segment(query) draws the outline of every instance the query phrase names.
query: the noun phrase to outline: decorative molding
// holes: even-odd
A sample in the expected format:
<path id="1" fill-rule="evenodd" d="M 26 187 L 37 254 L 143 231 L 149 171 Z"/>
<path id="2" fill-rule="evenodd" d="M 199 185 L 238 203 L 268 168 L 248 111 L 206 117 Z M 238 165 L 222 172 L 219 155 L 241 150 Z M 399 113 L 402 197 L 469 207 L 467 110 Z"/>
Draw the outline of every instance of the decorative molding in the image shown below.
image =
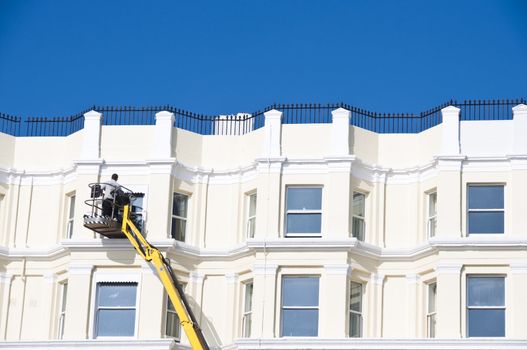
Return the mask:
<path id="1" fill-rule="evenodd" d="M 439 262 L 436 267 L 436 274 L 438 275 L 443 274 L 447 274 L 458 275 L 461 273 L 461 269 L 463 265 L 464 264 L 458 263 L 453 263 Z"/>
<path id="2" fill-rule="evenodd" d="M 408 274 L 405 276 L 408 284 L 417 284 L 419 281 L 419 275 L 414 273 L 410 274 Z"/>
<path id="3" fill-rule="evenodd" d="M 5 284 L 10 285 L 13 279 L 13 274 L 9 273 L 0 273 L 0 284 Z"/>
<path id="4" fill-rule="evenodd" d="M 523 262 L 521 263 L 511 263 L 510 265 L 511 273 L 514 274 L 527 274 L 527 262 Z"/>
<path id="5" fill-rule="evenodd" d="M 68 266 L 68 276 L 90 276 L 94 268 L 94 265 L 88 264 L 72 264 Z"/>
<path id="6" fill-rule="evenodd" d="M 351 276 L 352 271 L 352 267 L 348 264 L 326 264 L 325 266 L 324 264 L 325 271 L 327 275 L 346 276 Z"/>
<path id="7" fill-rule="evenodd" d="M 415 338 L 405 339 L 356 338 L 340 338 L 334 339 L 330 338 L 308 337 L 283 337 L 281 338 L 242 338 L 236 339 L 233 345 L 224 347 L 225 350 L 291 350 L 295 349 L 330 350 L 370 350 L 393 349 L 424 350 L 446 350 L 450 349 L 463 350 L 518 350 L 527 348 L 527 340 L 523 339 L 491 338 L 477 339 L 473 338 L 465 339 L 419 339 Z"/>
<path id="8" fill-rule="evenodd" d="M 118 350 L 125 349 L 150 350 L 171 350 L 175 349 L 174 344 L 174 339 L 141 340 L 133 338 L 128 339 L 112 340 L 91 339 L 87 340 L 58 340 L 36 341 L 2 341 L 2 350 L 31 350 L 35 349 L 50 350 L 56 349 L 65 350 L 70 350 L 87 349 L 85 350 L 99 349 L 103 350 L 114 349 Z M 179 346 L 177 348 L 186 349 L 188 347 Z"/>
<path id="9" fill-rule="evenodd" d="M 202 273 L 194 271 L 191 271 L 188 278 L 188 283 L 197 284 L 202 284 L 205 278 L 205 275 Z"/>
<path id="10" fill-rule="evenodd" d="M 239 278 L 239 274 L 235 273 L 228 273 L 224 275 L 226 276 L 225 277 L 227 284 L 235 284 L 237 283 Z"/>
<path id="11" fill-rule="evenodd" d="M 50 284 L 54 284 L 57 280 L 57 274 L 51 272 L 43 274 L 43 278 L 45 283 Z"/>
<path id="12" fill-rule="evenodd" d="M 253 275 L 261 275 L 274 276 L 277 274 L 278 266 L 277 264 L 268 263 L 260 262 L 255 262 L 252 267 Z"/>
<path id="13" fill-rule="evenodd" d="M 372 273 L 370 277 L 371 284 L 372 283 L 376 285 L 381 285 L 383 284 L 385 279 L 385 275 L 384 274 Z"/>

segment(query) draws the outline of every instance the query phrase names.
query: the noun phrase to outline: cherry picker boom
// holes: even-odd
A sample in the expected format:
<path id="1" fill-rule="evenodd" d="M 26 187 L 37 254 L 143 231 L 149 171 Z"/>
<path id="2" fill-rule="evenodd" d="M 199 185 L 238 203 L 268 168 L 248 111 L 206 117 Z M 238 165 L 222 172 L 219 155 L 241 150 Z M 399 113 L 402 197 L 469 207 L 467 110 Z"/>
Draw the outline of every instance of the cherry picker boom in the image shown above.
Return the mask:
<path id="1" fill-rule="evenodd" d="M 149 243 L 137 227 L 131 212 L 131 203 L 135 194 L 121 185 L 117 190 L 114 198 L 110 199 L 112 203 L 112 213 L 110 217 L 99 215 L 101 208 L 97 205 L 103 201 L 101 192 L 96 190 L 101 188 L 99 184 L 90 184 L 92 196 L 93 197 L 85 202 L 92 207 L 92 213 L 84 216 L 84 226 L 111 239 L 126 237 L 141 257 L 154 266 L 176 312 L 193 350 L 209 350 L 207 343 L 186 298 L 182 288 L 178 282 L 169 262 L 158 249 Z"/>

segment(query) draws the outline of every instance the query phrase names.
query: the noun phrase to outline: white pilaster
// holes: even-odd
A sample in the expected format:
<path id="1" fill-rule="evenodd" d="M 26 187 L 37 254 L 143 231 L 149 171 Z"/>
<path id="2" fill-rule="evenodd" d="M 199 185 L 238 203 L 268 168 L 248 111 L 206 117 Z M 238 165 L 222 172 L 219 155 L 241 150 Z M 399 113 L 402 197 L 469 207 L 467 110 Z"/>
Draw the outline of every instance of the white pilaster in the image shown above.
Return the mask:
<path id="1" fill-rule="evenodd" d="M 265 134 L 263 156 L 265 158 L 273 158 L 281 156 L 281 124 L 283 112 L 274 109 L 264 113 L 265 118 L 264 133 Z"/>
<path id="2" fill-rule="evenodd" d="M 452 106 L 448 106 L 441 110 L 443 118 L 442 127 L 442 140 L 441 155 L 456 155 L 460 154 L 460 109 L 456 107 Z"/>
<path id="3" fill-rule="evenodd" d="M 325 326 L 319 328 L 319 336 L 323 338 L 343 338 L 348 335 L 347 322 L 349 314 L 346 308 L 348 298 L 347 294 L 349 290 L 347 285 L 349 277 L 351 273 L 351 266 L 348 264 L 328 264 L 324 266 L 325 272 L 321 279 L 319 303 L 320 324 Z"/>
<path id="4" fill-rule="evenodd" d="M 331 156 L 338 156 L 349 155 L 349 128 L 350 122 L 351 112 L 343 108 L 339 108 L 332 111 L 331 141 L 330 148 Z"/>
<path id="5" fill-rule="evenodd" d="M 515 155 L 526 155 L 527 153 L 527 105 L 523 104 L 520 104 L 512 108 L 513 114 L 513 151 Z"/>
<path id="6" fill-rule="evenodd" d="M 94 160 L 100 158 L 101 123 L 102 114 L 93 110 L 92 110 L 84 114 L 84 137 L 82 146 L 81 151 L 81 160 Z"/>
<path id="7" fill-rule="evenodd" d="M 278 266 L 275 264 L 266 264 L 262 262 L 258 262 L 253 265 L 253 281 L 254 285 L 253 296 L 253 325 L 251 328 L 251 337 L 262 338 L 273 338 L 277 336 L 275 333 L 275 321 L 276 319 L 274 310 L 276 297 L 277 277 L 276 277 Z"/>
<path id="8" fill-rule="evenodd" d="M 436 305 L 437 315 L 436 332 L 437 338 L 447 338 L 452 339 L 461 337 L 461 302 L 460 298 L 461 282 L 461 271 L 462 265 L 455 263 L 441 262 L 436 266 L 437 282 L 437 294 Z"/>
<path id="9" fill-rule="evenodd" d="M 166 111 L 161 111 L 155 114 L 156 123 L 154 128 L 153 143 L 152 142 L 151 157 L 153 159 L 170 159 L 172 152 L 172 131 L 175 119 L 175 117 L 173 113 Z"/>

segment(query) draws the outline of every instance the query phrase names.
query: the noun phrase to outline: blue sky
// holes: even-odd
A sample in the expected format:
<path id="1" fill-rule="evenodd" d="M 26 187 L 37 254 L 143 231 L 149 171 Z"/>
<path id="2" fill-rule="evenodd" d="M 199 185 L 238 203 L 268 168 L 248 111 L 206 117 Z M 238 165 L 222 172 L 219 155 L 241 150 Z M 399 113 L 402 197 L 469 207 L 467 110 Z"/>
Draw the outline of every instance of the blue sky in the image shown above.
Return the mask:
<path id="1" fill-rule="evenodd" d="M 451 99 L 489 99 L 527 97 L 527 1 L 176 1 L 110 1 L 90 0 L 20 1 L 0 0 L 0 112 L 21 116 L 66 116 L 95 105 L 172 105 L 199 113 L 218 114 L 253 111 L 274 103 L 310 103 L 343 102 L 379 112 L 418 112 Z"/>

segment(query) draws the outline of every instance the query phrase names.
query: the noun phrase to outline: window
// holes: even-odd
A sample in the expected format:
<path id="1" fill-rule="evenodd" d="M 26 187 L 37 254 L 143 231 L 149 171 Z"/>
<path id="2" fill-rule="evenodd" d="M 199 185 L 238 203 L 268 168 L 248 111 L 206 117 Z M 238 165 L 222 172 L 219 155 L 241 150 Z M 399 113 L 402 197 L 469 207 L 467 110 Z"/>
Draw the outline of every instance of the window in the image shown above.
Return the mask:
<path id="1" fill-rule="evenodd" d="M 63 339 L 65 322 L 66 311 L 67 291 L 68 284 L 66 280 L 65 282 L 61 283 L 60 284 L 60 294 L 61 292 L 60 299 L 61 300 L 59 314 L 58 335 L 58 339 Z"/>
<path id="2" fill-rule="evenodd" d="M 467 276 L 467 327 L 468 337 L 505 337 L 505 281 L 504 277 L 494 276 Z"/>
<path id="3" fill-rule="evenodd" d="M 286 236 L 320 236 L 321 230 L 321 207 L 322 187 L 288 187 L 286 195 Z"/>
<path id="4" fill-rule="evenodd" d="M 166 314 L 165 331 L 165 336 L 175 338 L 175 340 L 180 340 L 181 334 L 181 325 L 180 320 L 176 312 L 175 308 L 170 299 L 167 294 Z M 186 284 L 180 283 L 178 282 L 181 287 L 181 290 L 184 291 L 186 287 Z"/>
<path id="5" fill-rule="evenodd" d="M 172 223 L 171 234 L 174 239 L 184 242 L 186 234 L 187 214 L 188 196 L 183 194 L 178 193 L 174 193 L 173 196 L 172 219 Z"/>
<path id="6" fill-rule="evenodd" d="M 106 336 L 134 336 L 135 331 L 136 299 L 137 283 L 101 282 L 97 284 L 96 305 L 96 311 L 95 337 Z"/>
<path id="7" fill-rule="evenodd" d="M 252 314 L 252 307 L 253 285 L 252 281 L 244 284 L 244 308 L 242 322 L 242 337 L 247 338 L 251 337 Z"/>
<path id="8" fill-rule="evenodd" d="M 319 312 L 318 308 L 319 302 L 319 277 L 282 277 L 281 327 L 281 336 L 318 336 L 318 322 Z"/>
<path id="9" fill-rule="evenodd" d="M 430 238 L 435 236 L 436 235 L 437 223 L 437 194 L 438 193 L 434 192 L 428 194 L 428 206 L 427 225 L 427 229 L 428 237 Z"/>
<path id="10" fill-rule="evenodd" d="M 76 197 L 75 194 L 73 194 L 68 196 L 68 203 L 69 201 L 68 208 L 67 231 L 67 238 L 71 238 L 73 234 L 74 222 L 75 202 Z"/>
<path id="11" fill-rule="evenodd" d="M 364 241 L 365 229 L 365 222 L 364 218 L 365 212 L 365 194 L 355 192 L 353 195 L 353 208 L 352 231 L 352 236 L 356 238 L 361 241 Z"/>
<path id="12" fill-rule="evenodd" d="M 436 307 L 437 287 L 437 283 L 429 283 L 428 286 L 428 295 L 427 318 L 427 336 L 430 338 L 435 338 L 436 330 Z"/>
<path id="13" fill-rule="evenodd" d="M 257 194 L 256 193 L 252 193 L 247 196 L 248 198 L 248 207 L 247 222 L 246 229 L 247 237 L 249 238 L 253 238 L 255 233 L 256 215 Z"/>
<path id="14" fill-rule="evenodd" d="M 468 234 L 493 234 L 504 233 L 504 185 L 468 185 Z"/>
<path id="15" fill-rule="evenodd" d="M 172 303 L 169 297 L 167 295 L 167 307 L 165 333 L 166 336 L 175 338 L 175 339 L 179 340 L 181 335 L 180 321 L 178 316 Z"/>
<path id="16" fill-rule="evenodd" d="M 363 287 L 361 283 L 351 282 L 350 293 L 350 309 L 349 332 L 349 337 L 362 337 L 362 303 Z"/>
<path id="17" fill-rule="evenodd" d="M 144 230 L 143 209 L 143 204 L 144 194 L 142 193 L 134 193 L 134 196 L 130 204 L 130 215 L 134 224 L 139 230 L 140 231 L 144 233 L 143 228 Z"/>

